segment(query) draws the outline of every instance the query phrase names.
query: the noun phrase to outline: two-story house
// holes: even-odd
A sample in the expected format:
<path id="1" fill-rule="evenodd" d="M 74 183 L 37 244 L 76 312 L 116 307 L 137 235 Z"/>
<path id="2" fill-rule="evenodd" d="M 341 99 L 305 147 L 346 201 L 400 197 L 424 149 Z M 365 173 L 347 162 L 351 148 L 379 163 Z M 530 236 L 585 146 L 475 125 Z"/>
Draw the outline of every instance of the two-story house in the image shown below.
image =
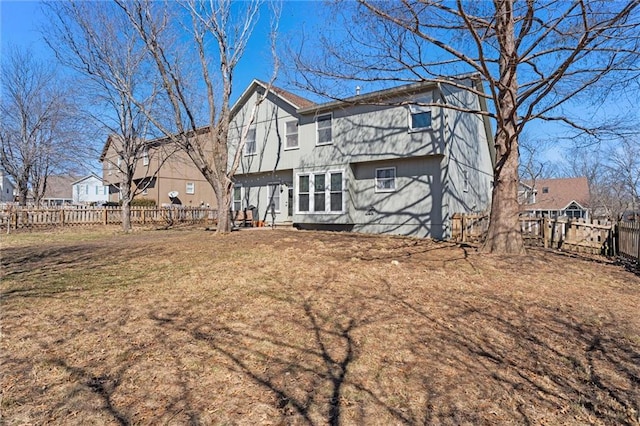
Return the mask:
<path id="1" fill-rule="evenodd" d="M 216 202 L 212 187 L 207 182 L 185 153 L 170 145 L 165 137 L 146 141 L 140 156 L 137 160 L 133 180 L 133 186 L 139 199 L 153 199 L 158 206 L 173 204 L 195 207 L 203 205 L 215 208 Z M 117 136 L 108 136 L 100 158 L 103 170 L 103 182 L 109 189 L 108 201 L 117 202 L 121 199 L 120 188 L 125 161 L 121 154 L 122 144 Z"/>
<path id="2" fill-rule="evenodd" d="M 255 208 L 261 219 L 278 224 L 290 224 L 303 229 L 326 229 L 447 238 L 450 234 L 450 220 L 454 213 L 485 211 L 490 207 L 495 153 L 491 129 L 487 118 L 464 110 L 487 111 L 484 98 L 451 84 L 418 83 L 356 96 L 342 101 L 316 104 L 273 86 L 249 128 L 233 195 L 233 209 Z M 257 99 L 266 90 L 266 84 L 254 80 L 235 105 L 231 144 L 238 141 Z M 482 94 L 483 89 L 480 77 L 470 76 L 464 80 L 456 80 L 457 84 L 465 84 Z"/>
<path id="3" fill-rule="evenodd" d="M 72 183 L 72 196 L 73 204 L 101 204 L 108 201 L 109 187 L 104 185 L 101 179 L 94 174 L 90 174 Z"/>

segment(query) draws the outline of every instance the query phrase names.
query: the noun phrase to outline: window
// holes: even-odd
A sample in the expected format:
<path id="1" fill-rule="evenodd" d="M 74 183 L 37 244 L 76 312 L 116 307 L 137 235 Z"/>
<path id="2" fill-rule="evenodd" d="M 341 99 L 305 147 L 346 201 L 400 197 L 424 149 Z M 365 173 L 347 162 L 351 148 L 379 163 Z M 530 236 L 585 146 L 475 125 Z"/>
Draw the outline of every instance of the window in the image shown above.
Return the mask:
<path id="1" fill-rule="evenodd" d="M 463 192 L 468 192 L 469 190 L 468 172 L 467 170 L 463 170 Z"/>
<path id="2" fill-rule="evenodd" d="M 410 117 L 410 121 L 409 125 L 411 131 L 427 129 L 431 128 L 431 108 L 429 107 L 414 105 L 409 106 Z"/>
<path id="3" fill-rule="evenodd" d="M 148 150 L 145 149 L 143 153 L 143 165 L 145 166 L 149 165 L 149 157 Z"/>
<path id="4" fill-rule="evenodd" d="M 269 204 L 268 210 L 269 212 L 273 211 L 278 212 L 280 211 L 280 185 L 276 183 L 277 184 L 268 184 L 268 200 Z"/>
<path id="5" fill-rule="evenodd" d="M 332 115 L 330 114 L 317 117 L 316 121 L 317 131 L 317 145 L 329 144 L 332 143 Z"/>
<path id="6" fill-rule="evenodd" d="M 375 170 L 375 192 L 394 192 L 396 189 L 396 167 L 390 167 L 388 168 L 379 168 Z"/>
<path id="7" fill-rule="evenodd" d="M 254 127 L 255 128 L 250 128 L 247 134 L 245 145 L 245 155 L 255 155 L 257 150 L 256 143 L 256 128 Z"/>
<path id="8" fill-rule="evenodd" d="M 234 211 L 238 211 L 242 210 L 242 187 L 240 186 L 235 186 L 233 192 L 233 209 Z"/>
<path id="9" fill-rule="evenodd" d="M 314 193 L 314 203 L 313 212 L 325 212 L 325 191 L 326 187 L 325 182 L 325 173 L 322 174 L 317 174 L 313 175 L 314 179 L 313 191 Z"/>
<path id="10" fill-rule="evenodd" d="M 334 172 L 330 174 L 330 211 L 343 211 L 343 193 L 342 189 L 343 184 L 342 179 L 342 172 Z"/>
<path id="11" fill-rule="evenodd" d="M 546 194 L 549 193 L 549 188 L 547 187 L 543 187 L 542 189 L 542 193 Z"/>
<path id="12" fill-rule="evenodd" d="M 193 182 L 187 182 L 186 185 L 186 194 L 194 194 L 195 192 L 195 183 Z"/>
<path id="13" fill-rule="evenodd" d="M 298 190 L 298 212 L 308 212 L 310 204 L 310 184 L 309 186 L 310 179 L 310 175 L 299 175 Z"/>
<path id="14" fill-rule="evenodd" d="M 298 148 L 298 120 L 290 121 L 285 123 L 285 149 L 291 149 Z"/>
<path id="15" fill-rule="evenodd" d="M 318 173 L 298 175 L 297 180 L 298 180 L 297 191 L 298 195 L 297 204 L 297 213 L 303 213 L 309 212 L 318 213 L 340 213 L 344 211 L 343 200 L 343 190 L 344 184 L 342 171 L 330 171 Z"/>

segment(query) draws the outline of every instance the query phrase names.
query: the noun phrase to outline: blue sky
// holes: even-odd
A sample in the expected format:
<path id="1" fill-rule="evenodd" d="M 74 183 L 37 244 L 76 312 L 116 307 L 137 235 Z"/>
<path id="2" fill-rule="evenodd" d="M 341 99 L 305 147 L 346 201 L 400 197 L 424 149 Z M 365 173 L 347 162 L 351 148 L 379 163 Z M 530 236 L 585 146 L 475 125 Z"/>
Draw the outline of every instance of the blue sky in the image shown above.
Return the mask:
<path id="1" fill-rule="evenodd" d="M 38 1 L 12 1 L 0 0 L 0 53 L 5 51 L 9 45 L 31 48 L 36 55 L 42 59 L 54 61 L 53 55 L 43 41 L 37 28 L 47 25 Z M 299 35 L 301 31 L 313 36 L 316 31 L 341 31 L 326 20 L 322 3 L 317 1 L 284 1 L 279 26 L 279 44 L 284 45 Z M 269 41 L 264 35 L 268 33 L 269 19 L 266 9 L 263 13 L 245 54 L 238 67 L 234 79 L 234 88 L 233 101 L 239 96 L 254 78 L 268 80 L 271 75 L 271 56 L 269 48 Z M 526 136 L 530 138 L 554 139 L 561 135 L 559 127 L 548 123 L 531 123 Z M 559 144 L 555 144 L 544 154 L 548 159 L 557 160 L 562 159 L 564 148 Z M 599 113 L 622 108 L 631 104 L 630 100 L 623 98 L 619 99 L 620 105 L 606 105 Z M 286 81 L 279 77 L 278 84 L 286 86 Z"/>
<path id="2" fill-rule="evenodd" d="M 46 18 L 40 10 L 41 6 L 38 1 L 12 1 L 0 0 L 0 43 L 2 53 L 11 45 L 30 48 L 39 58 L 54 60 L 53 54 L 43 41 L 38 29 L 46 24 Z M 251 39 L 245 56 L 240 63 L 234 80 L 235 90 L 235 96 L 238 97 L 254 78 L 268 80 L 271 75 L 271 62 L 268 38 L 258 36 Z M 320 5 L 318 1 L 284 1 L 279 26 L 281 33 L 279 43 L 286 43 L 287 36 L 303 27 L 311 28 L 317 26 L 317 18 Z M 255 31 L 255 35 L 266 34 L 270 26 L 269 18 L 265 9 Z"/>

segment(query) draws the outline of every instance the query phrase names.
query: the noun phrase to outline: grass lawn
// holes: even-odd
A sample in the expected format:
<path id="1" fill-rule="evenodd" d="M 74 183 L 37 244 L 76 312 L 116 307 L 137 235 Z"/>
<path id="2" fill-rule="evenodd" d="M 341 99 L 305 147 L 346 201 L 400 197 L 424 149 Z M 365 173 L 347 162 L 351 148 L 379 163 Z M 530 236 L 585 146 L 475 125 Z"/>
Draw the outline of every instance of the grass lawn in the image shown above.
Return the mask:
<path id="1" fill-rule="evenodd" d="M 2 235 L 0 376 L 1 386 L 0 424 L 267 424 L 364 424 L 371 425 L 414 424 L 638 424 L 640 420 L 640 277 L 604 260 L 586 259 L 536 249 L 521 257 L 481 256 L 473 248 L 420 239 L 287 230 L 253 230 L 221 236 L 201 230 L 140 230 L 128 235 L 98 229 Z"/>

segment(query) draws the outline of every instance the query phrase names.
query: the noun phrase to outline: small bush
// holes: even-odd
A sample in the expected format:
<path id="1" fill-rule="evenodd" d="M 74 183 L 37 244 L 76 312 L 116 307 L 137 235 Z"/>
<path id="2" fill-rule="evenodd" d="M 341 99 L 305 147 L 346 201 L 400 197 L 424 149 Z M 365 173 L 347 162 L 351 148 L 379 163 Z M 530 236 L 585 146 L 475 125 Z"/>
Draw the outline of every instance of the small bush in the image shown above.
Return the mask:
<path id="1" fill-rule="evenodd" d="M 153 199 L 144 198 L 140 198 L 138 199 L 133 199 L 131 203 L 132 208 L 133 207 L 155 207 L 157 202 Z"/>

